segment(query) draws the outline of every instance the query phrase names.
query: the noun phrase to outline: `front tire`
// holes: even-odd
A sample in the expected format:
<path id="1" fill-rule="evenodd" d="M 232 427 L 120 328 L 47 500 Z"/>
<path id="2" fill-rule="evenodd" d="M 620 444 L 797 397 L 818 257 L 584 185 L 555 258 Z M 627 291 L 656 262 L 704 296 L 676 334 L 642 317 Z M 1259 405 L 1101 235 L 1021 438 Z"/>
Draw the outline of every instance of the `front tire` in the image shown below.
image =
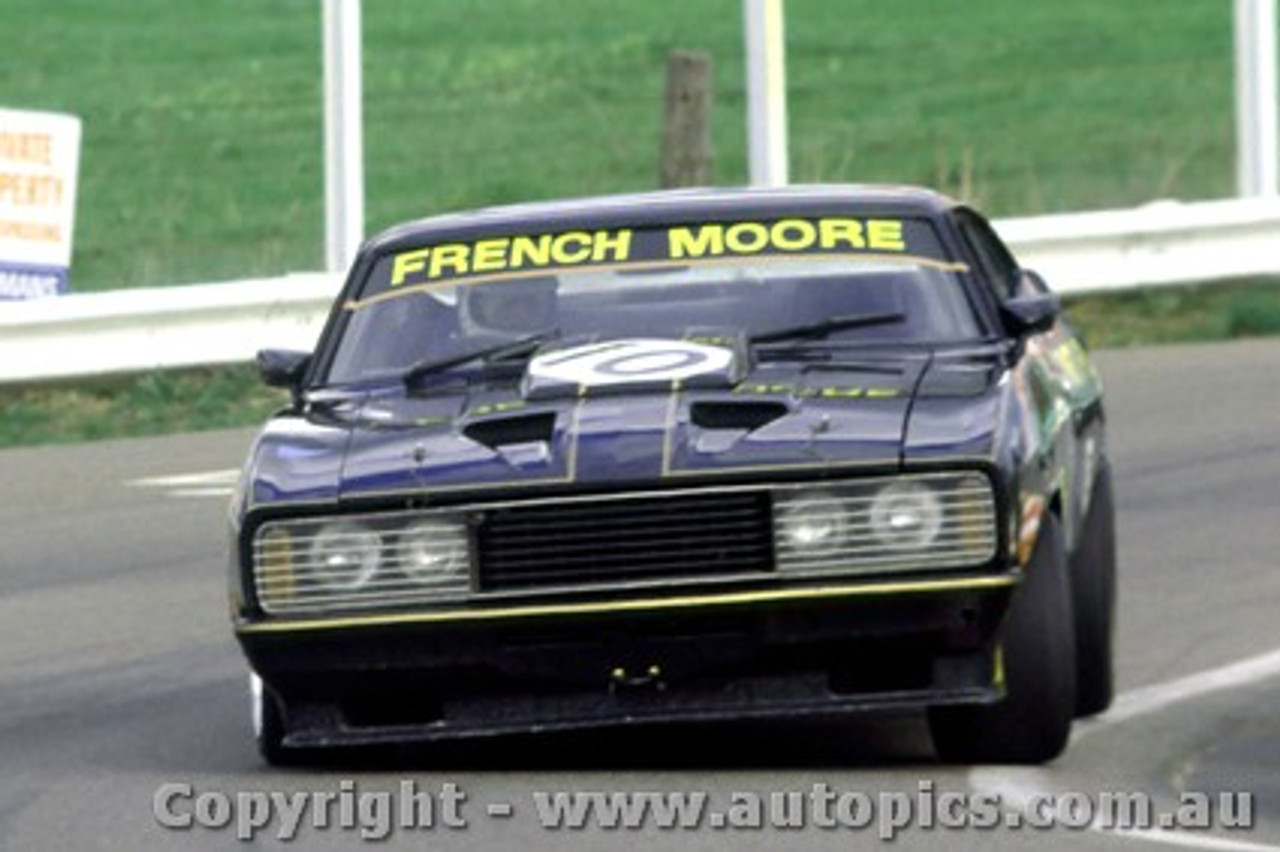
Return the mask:
<path id="1" fill-rule="evenodd" d="M 1051 513 L 1044 514 L 1035 550 L 1025 570 L 1025 579 L 1015 591 L 1000 636 L 1006 695 L 992 704 L 931 707 L 928 720 L 936 749 L 943 761 L 965 763 L 1039 764 L 1059 756 L 1067 744 L 1076 706 L 1076 648 L 1071 589 L 1059 522 Z"/>
<path id="2" fill-rule="evenodd" d="M 1080 544 L 1072 558 L 1071 571 L 1077 647 L 1077 716 L 1089 716 L 1103 712 L 1111 705 L 1114 692 L 1113 641 L 1116 601 L 1116 549 L 1114 507 L 1110 465 L 1104 461 L 1095 479 L 1090 506 L 1081 529 Z"/>

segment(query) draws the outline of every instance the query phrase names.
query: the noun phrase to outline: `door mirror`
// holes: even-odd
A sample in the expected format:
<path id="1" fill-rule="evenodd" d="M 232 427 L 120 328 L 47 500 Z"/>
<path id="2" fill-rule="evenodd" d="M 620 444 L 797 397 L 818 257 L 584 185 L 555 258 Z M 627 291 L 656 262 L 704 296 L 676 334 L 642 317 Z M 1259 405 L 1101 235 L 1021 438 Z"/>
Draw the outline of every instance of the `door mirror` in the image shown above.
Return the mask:
<path id="1" fill-rule="evenodd" d="M 1019 296 L 1026 295 L 1042 294 L 1046 295 L 1052 292 L 1044 279 L 1038 272 L 1028 269 L 1018 269 L 1015 291 Z"/>
<path id="2" fill-rule="evenodd" d="M 1022 338 L 1047 331 L 1053 326 L 1061 312 L 1060 300 L 1056 294 L 1045 292 L 1018 296 L 1007 300 L 1001 304 L 1000 311 L 1006 327 L 1012 336 Z"/>
<path id="3" fill-rule="evenodd" d="M 311 361 L 311 353 L 289 350 L 266 349 L 257 352 L 256 363 L 260 378 L 268 386 L 288 389 L 297 397 L 300 393 L 303 379 Z"/>

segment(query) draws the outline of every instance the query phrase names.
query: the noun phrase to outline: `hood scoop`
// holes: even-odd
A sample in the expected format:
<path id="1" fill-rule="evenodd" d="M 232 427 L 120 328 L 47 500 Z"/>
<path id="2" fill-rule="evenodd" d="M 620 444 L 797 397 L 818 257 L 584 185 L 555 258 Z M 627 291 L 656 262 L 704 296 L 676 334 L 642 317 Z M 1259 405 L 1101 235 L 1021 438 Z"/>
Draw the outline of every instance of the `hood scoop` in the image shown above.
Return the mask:
<path id="1" fill-rule="evenodd" d="M 696 426 L 706 429 L 753 431 L 785 416 L 790 413 L 788 406 L 781 402 L 767 401 L 697 401 L 690 406 L 690 420 Z"/>
<path id="2" fill-rule="evenodd" d="M 497 451 L 505 447 L 539 443 L 550 444 L 554 432 L 556 417 L 555 412 L 546 412 L 480 420 L 469 423 L 462 430 L 466 437 L 491 449 Z"/>
<path id="3" fill-rule="evenodd" d="M 693 440 L 692 447 L 697 453 L 707 455 L 718 455 L 729 451 L 757 430 L 790 414 L 790 409 L 783 402 L 748 400 L 695 401 L 689 409 L 689 422 L 699 430 Z"/>

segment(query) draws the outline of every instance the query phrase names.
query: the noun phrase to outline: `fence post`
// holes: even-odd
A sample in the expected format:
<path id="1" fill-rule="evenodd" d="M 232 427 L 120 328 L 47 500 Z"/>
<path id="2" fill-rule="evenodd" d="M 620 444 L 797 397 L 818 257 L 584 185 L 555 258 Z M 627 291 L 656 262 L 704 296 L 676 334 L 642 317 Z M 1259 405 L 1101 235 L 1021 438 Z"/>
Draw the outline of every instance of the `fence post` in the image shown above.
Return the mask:
<path id="1" fill-rule="evenodd" d="M 358 250 L 364 232 L 364 175 L 363 154 L 361 0 L 324 0 L 322 8 L 322 41 L 324 61 L 324 146 L 325 168 L 325 268 L 329 271 L 345 271 Z"/>
<path id="2" fill-rule="evenodd" d="M 666 188 L 707 185 L 711 181 L 712 153 L 710 122 L 712 99 L 711 58 L 706 52 L 675 50 L 668 57 L 660 174 L 661 187 Z"/>
<path id="3" fill-rule="evenodd" d="M 1234 0 L 1235 99 L 1237 138 L 1237 193 L 1243 197 L 1275 197 L 1278 191 L 1277 152 L 1280 143 L 1277 138 L 1276 25 L 1276 0 Z"/>
<path id="4" fill-rule="evenodd" d="M 747 126 L 749 181 L 752 186 L 777 187 L 789 183 L 787 116 L 787 101 L 785 65 L 784 12 L 782 0 L 743 0 L 743 10 L 746 48 Z"/>

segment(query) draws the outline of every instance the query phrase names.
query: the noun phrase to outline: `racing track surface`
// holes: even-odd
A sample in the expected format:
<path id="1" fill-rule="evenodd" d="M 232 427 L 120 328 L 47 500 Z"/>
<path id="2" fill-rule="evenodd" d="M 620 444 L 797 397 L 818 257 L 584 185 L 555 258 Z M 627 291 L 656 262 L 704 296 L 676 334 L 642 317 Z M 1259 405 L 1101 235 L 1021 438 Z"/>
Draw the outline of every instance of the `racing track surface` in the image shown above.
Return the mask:
<path id="1" fill-rule="evenodd" d="M 238 465 L 249 436 L 239 432 L 0 452 L 0 850 L 227 849 L 239 847 L 231 832 L 162 830 L 153 819 L 153 796 L 164 783 L 189 783 L 197 793 L 391 791 L 407 780 L 432 793 L 451 782 L 467 797 L 460 810 L 469 828 L 397 831 L 384 848 L 662 849 L 855 849 L 872 845 L 869 833 L 809 826 L 805 831 L 552 831 L 540 827 L 531 801 L 534 790 L 706 791 L 727 801 L 732 791 L 809 793 L 818 784 L 836 792 L 995 792 L 1013 809 L 1039 791 L 1141 791 L 1163 802 L 1178 789 L 1253 792 L 1254 831 L 1123 837 L 1104 831 L 1002 832 L 917 831 L 899 841 L 900 848 L 979 849 L 1074 849 L 1179 848 L 1280 850 L 1280 435 L 1280 340 L 1102 353 L 1099 357 L 1109 394 L 1122 556 L 1119 656 L 1121 699 L 1114 712 L 1085 727 L 1064 759 L 1039 770 L 950 767 L 933 764 L 920 722 L 912 717 L 796 728 L 731 726 L 493 745 L 468 750 L 406 753 L 393 763 L 315 772 L 265 770 L 256 757 L 248 734 L 244 673 L 227 625 L 224 601 L 226 471 Z M 302 849 L 348 848 L 360 839 L 354 831 L 302 829 Z M 276 822 L 259 836 L 259 847 L 275 848 Z"/>

